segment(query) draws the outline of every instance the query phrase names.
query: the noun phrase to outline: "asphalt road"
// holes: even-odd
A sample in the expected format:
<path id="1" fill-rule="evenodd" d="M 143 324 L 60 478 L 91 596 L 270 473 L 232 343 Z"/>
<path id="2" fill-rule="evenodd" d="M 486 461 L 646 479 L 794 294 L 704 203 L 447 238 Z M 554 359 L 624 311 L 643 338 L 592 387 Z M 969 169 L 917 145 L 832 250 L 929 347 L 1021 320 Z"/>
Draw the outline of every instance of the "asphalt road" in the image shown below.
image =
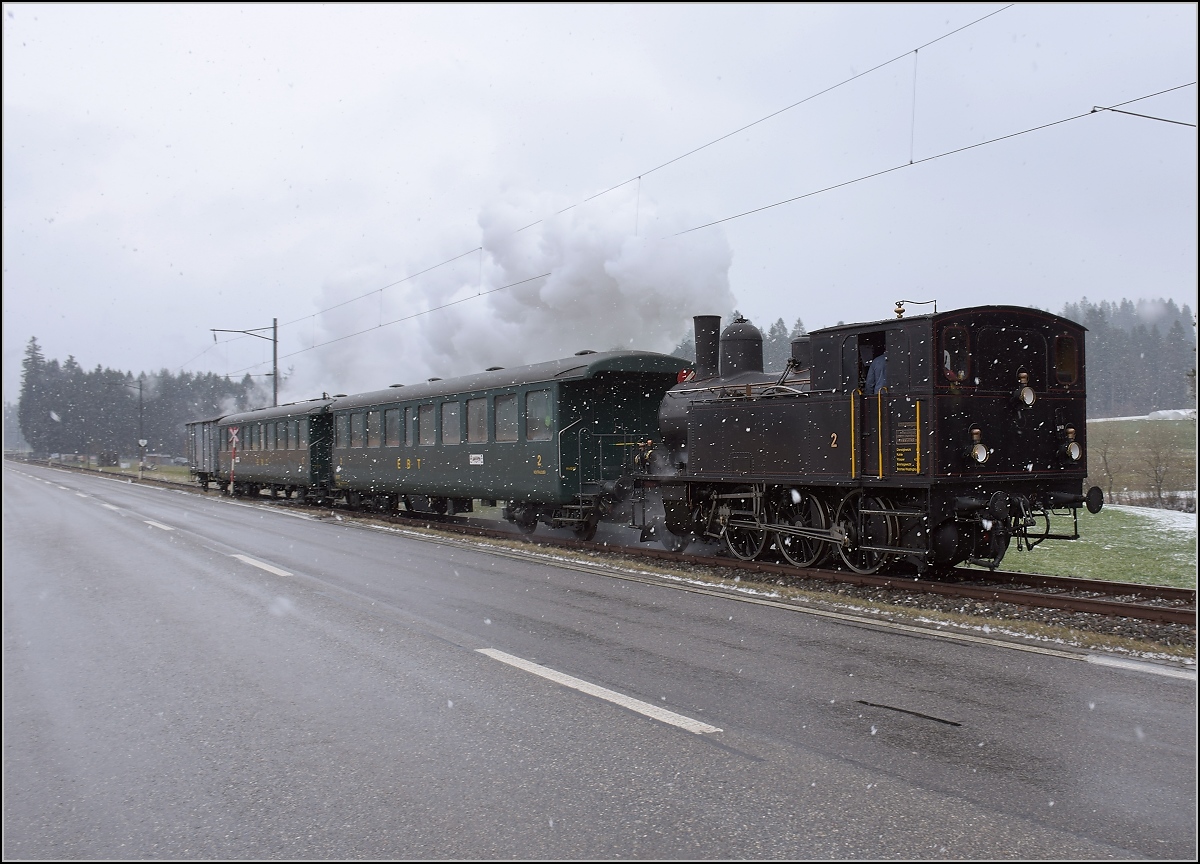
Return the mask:
<path id="1" fill-rule="evenodd" d="M 3 470 L 4 857 L 8 859 L 177 858 L 829 858 L 1194 859 L 1196 851 L 1196 681 L 1140 665 L 1102 666 L 1053 649 L 1043 653 L 962 641 L 629 581 L 529 559 L 230 501 L 8 463 Z M 522 662 L 573 677 L 568 686 L 537 673 Z"/>

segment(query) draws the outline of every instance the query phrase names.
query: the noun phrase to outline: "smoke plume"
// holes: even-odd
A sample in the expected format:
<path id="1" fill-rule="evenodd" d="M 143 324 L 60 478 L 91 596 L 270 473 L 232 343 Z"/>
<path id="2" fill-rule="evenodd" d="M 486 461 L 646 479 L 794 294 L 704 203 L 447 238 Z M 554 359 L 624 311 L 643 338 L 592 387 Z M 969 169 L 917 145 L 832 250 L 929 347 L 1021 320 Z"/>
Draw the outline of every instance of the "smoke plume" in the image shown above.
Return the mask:
<path id="1" fill-rule="evenodd" d="M 366 329 L 369 333 L 313 351 L 314 366 L 298 379 L 330 392 L 353 392 L 471 373 L 493 366 L 509 367 L 560 358 L 582 350 L 632 349 L 669 352 L 690 329 L 693 314 L 721 314 L 735 305 L 728 278 L 733 254 L 723 233 L 716 228 L 672 238 L 686 220 L 659 218 L 651 204 L 641 201 L 637 215 L 642 236 L 635 235 L 632 209 L 580 205 L 519 231 L 532 220 L 530 213 L 555 213 L 565 206 L 552 200 L 509 200 L 484 206 L 479 218 L 481 250 L 450 265 L 320 316 L 312 337 L 316 343 Z M 376 268 L 365 268 L 328 284 L 322 302 L 329 306 L 370 290 L 385 279 Z M 434 308 L 430 313 L 393 323 L 397 319 Z"/>

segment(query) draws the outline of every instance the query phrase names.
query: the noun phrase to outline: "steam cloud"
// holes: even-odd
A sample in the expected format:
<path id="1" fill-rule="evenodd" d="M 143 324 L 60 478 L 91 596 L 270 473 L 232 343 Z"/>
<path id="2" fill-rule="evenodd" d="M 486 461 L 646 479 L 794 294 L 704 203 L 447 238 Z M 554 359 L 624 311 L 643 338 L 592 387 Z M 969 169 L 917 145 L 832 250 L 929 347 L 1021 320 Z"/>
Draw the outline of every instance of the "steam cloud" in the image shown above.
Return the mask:
<path id="1" fill-rule="evenodd" d="M 723 232 L 716 228 L 672 238 L 687 222 L 658 217 L 652 204 L 642 201 L 637 216 L 644 236 L 634 236 L 633 209 L 581 205 L 514 234 L 531 220 L 530 213 L 555 213 L 565 206 L 559 202 L 512 198 L 485 206 L 479 216 L 482 252 L 318 317 L 311 336 L 315 344 L 459 300 L 464 302 L 319 349 L 298 381 L 331 392 L 355 392 L 480 371 L 491 366 L 508 367 L 560 358 L 582 350 L 631 349 L 670 352 L 690 327 L 693 314 L 723 314 L 735 305 L 728 278 L 733 254 Z M 327 284 L 321 302 L 328 307 L 387 282 L 378 269 L 366 268 Z M 550 275 L 513 285 L 545 272 Z"/>

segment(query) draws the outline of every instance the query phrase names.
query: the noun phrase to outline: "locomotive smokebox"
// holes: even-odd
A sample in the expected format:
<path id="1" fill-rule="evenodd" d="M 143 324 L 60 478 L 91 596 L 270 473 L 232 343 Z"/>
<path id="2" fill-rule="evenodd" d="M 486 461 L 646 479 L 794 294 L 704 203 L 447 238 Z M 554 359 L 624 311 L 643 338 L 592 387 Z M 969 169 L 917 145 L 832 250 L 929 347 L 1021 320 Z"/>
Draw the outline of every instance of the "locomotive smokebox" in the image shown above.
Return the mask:
<path id="1" fill-rule="evenodd" d="M 695 369 L 697 381 L 717 376 L 718 367 L 720 344 L 720 317 L 711 315 L 694 316 L 696 362 Z"/>
<path id="2" fill-rule="evenodd" d="M 722 331 L 720 342 L 720 377 L 727 378 L 749 372 L 763 373 L 763 338 L 760 330 L 743 318 L 739 318 Z"/>

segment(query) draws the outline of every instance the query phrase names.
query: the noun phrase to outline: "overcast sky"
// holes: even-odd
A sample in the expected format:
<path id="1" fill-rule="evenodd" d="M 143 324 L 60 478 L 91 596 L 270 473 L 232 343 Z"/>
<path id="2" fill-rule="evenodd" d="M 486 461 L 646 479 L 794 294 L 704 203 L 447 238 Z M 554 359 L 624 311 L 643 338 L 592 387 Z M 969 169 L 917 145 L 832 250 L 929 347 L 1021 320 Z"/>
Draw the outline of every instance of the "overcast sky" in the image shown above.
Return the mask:
<path id="1" fill-rule="evenodd" d="M 765 330 L 777 318 L 809 327 L 890 317 L 894 301 L 937 299 L 939 310 L 986 303 L 1033 305 L 1059 312 L 1065 302 L 1167 297 L 1196 307 L 1197 160 L 1195 127 L 1094 109 L 1100 106 L 1196 124 L 1196 4 L 940 5 L 252 5 L 3 5 L 3 395 L 16 402 L 24 347 L 35 336 L 47 357 L 134 371 L 270 372 L 270 342 L 209 331 L 268 327 L 278 317 L 280 368 L 293 370 L 280 401 L 363 390 L 621 346 L 668 352 L 691 327 L 691 315 L 740 311 Z"/>

